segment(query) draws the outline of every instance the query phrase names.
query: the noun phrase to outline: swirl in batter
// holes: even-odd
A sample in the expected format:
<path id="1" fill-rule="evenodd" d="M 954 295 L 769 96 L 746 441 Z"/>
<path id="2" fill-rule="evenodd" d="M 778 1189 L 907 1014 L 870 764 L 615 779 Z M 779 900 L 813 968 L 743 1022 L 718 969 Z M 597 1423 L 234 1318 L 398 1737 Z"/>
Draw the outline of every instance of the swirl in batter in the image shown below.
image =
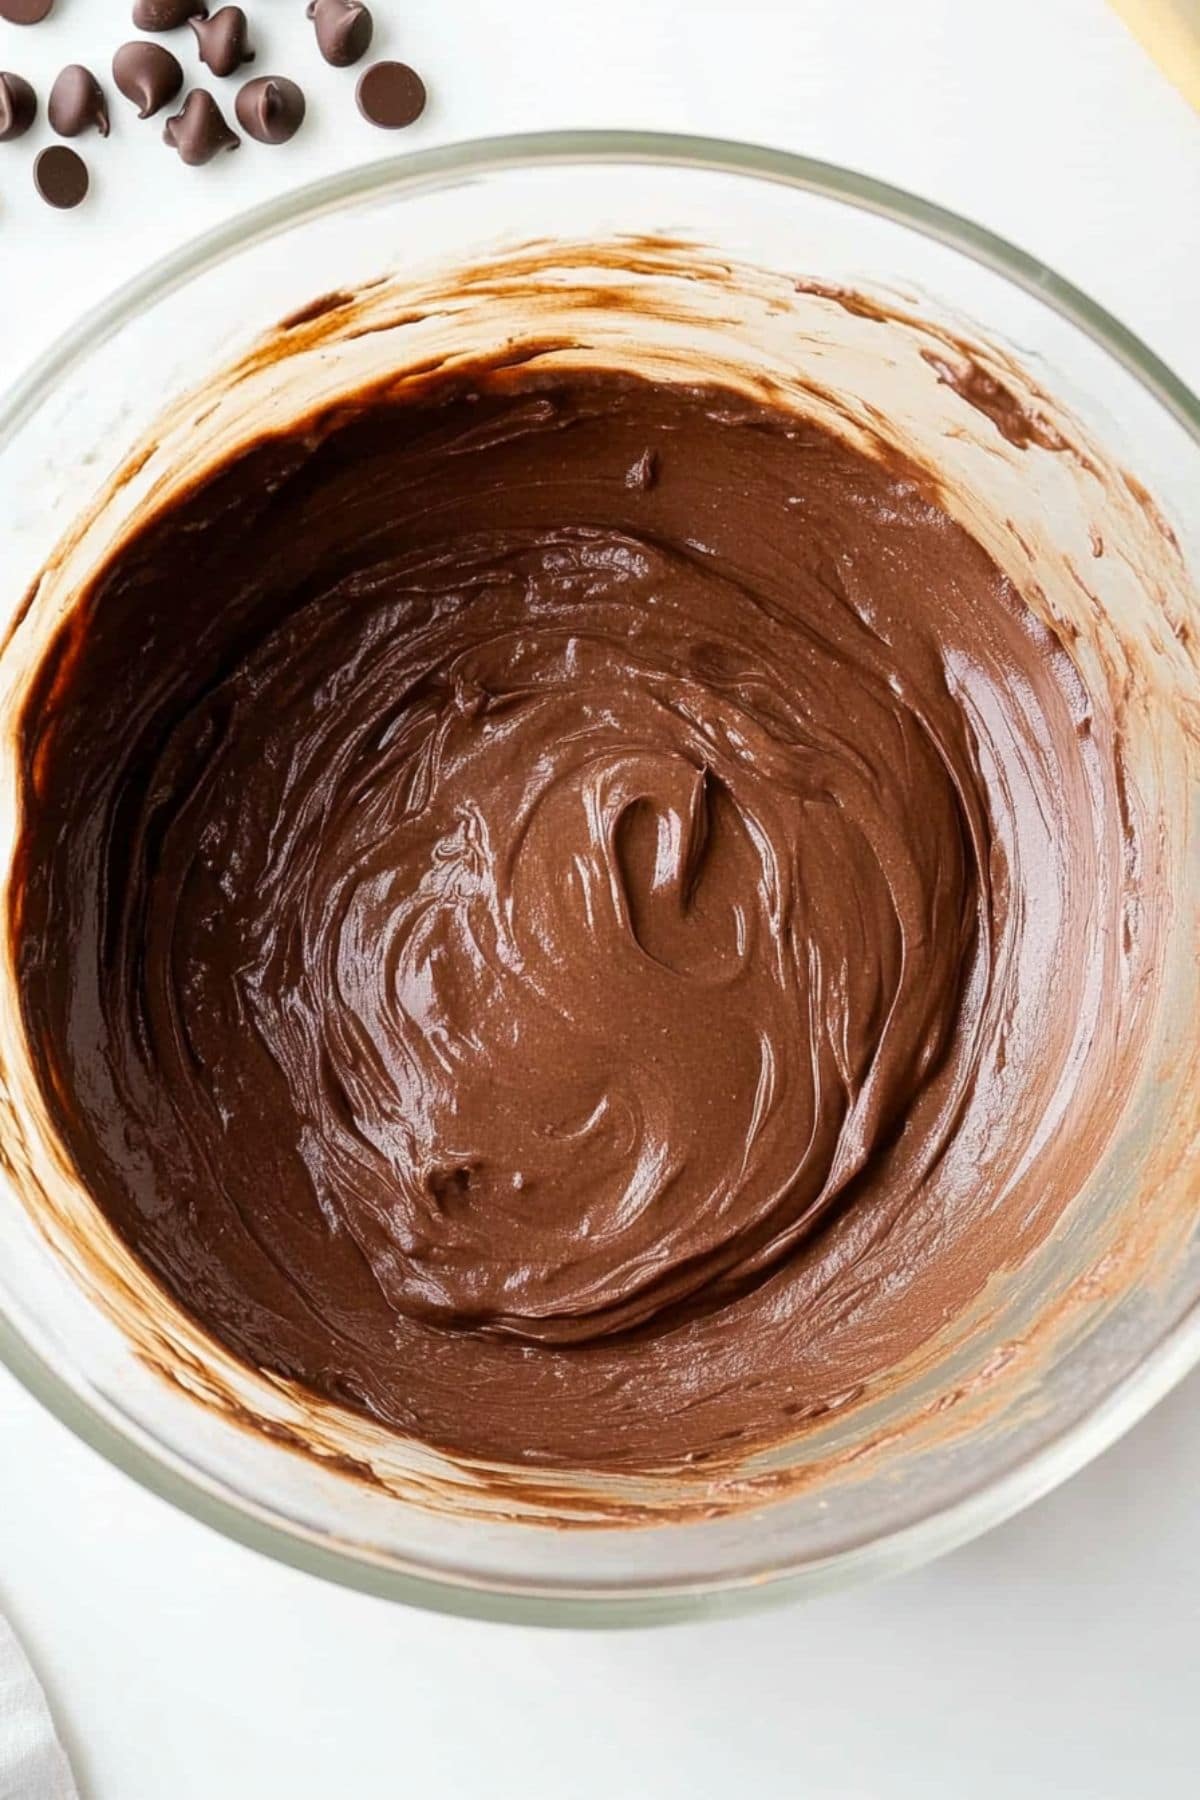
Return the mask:
<path id="1" fill-rule="evenodd" d="M 541 378 L 497 368 L 253 446 L 124 545 L 65 626 L 25 715 L 24 873 L 14 916 L 27 1027 L 58 1130 L 97 1202 L 175 1297 L 240 1356 L 452 1451 L 565 1465 L 642 1469 L 770 1442 L 864 1389 L 949 1321 L 997 1268 L 1019 1261 L 1073 1194 L 1097 1147 L 1127 839 L 1115 757 L 1064 652 L 911 469 L 857 451 L 794 417 L 724 395 L 588 372 Z"/>

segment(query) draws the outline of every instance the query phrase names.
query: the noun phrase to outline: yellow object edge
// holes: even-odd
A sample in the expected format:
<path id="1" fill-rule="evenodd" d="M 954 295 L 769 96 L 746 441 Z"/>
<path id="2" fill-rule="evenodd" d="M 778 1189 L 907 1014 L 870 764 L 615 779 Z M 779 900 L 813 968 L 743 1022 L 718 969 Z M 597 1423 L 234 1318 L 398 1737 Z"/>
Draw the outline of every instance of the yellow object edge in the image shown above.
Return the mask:
<path id="1" fill-rule="evenodd" d="M 1110 0 L 1110 4 L 1166 75 L 1196 109 L 1200 112 L 1200 0 Z"/>

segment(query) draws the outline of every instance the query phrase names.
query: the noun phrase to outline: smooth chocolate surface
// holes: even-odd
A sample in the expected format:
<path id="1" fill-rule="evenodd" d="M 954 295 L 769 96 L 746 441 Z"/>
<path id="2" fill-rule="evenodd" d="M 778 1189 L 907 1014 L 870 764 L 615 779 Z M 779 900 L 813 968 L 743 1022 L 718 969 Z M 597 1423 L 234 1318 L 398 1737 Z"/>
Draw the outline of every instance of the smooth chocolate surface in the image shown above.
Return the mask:
<path id="1" fill-rule="evenodd" d="M 916 472 L 722 390 L 659 386 L 602 372 L 483 368 L 255 445 L 126 542 L 63 627 L 24 713 L 23 836 L 13 920 L 27 1029 L 57 1129 L 98 1204 L 175 1297 L 240 1356 L 454 1452 L 616 1470 L 725 1459 L 843 1406 L 938 1333 L 999 1269 L 1019 1263 L 1076 1194 L 1114 1117 L 1107 998 L 1120 976 L 1122 897 L 1138 862 L 1116 745 L 1059 644 Z"/>
<path id="2" fill-rule="evenodd" d="M 167 119 L 163 132 L 164 142 L 176 150 L 182 162 L 190 166 L 202 166 L 213 160 L 219 153 L 237 150 L 240 140 L 228 125 L 218 104 L 205 89 L 193 89 L 186 97 L 180 111 Z"/>
<path id="3" fill-rule="evenodd" d="M 164 45 L 135 39 L 121 46 L 114 55 L 112 66 L 113 80 L 121 94 L 137 107 L 139 117 L 144 119 L 154 115 L 179 94 L 183 86 L 183 70 L 177 59 Z"/>
<path id="4" fill-rule="evenodd" d="M 39 194 L 46 203 L 60 210 L 70 210 L 82 203 L 88 194 L 90 181 L 86 164 L 78 153 L 64 145 L 53 145 L 42 150 L 37 156 L 34 166 L 34 183 Z"/>
<path id="5" fill-rule="evenodd" d="M 61 136 L 71 138 L 94 128 L 103 137 L 109 136 L 110 124 L 106 100 L 99 82 L 92 72 L 82 65 L 74 64 L 64 68 L 55 79 L 50 92 L 47 111 L 51 128 Z"/>
<path id="6" fill-rule="evenodd" d="M 0 19 L 16 25 L 31 25 L 39 23 L 48 17 L 53 8 L 54 0 L 0 0 Z"/>
<path id="7" fill-rule="evenodd" d="M 247 18 L 242 8 L 227 4 L 211 15 L 191 18 L 190 22 L 196 41 L 200 60 L 217 76 L 227 76 L 243 65 L 254 60 L 255 54 L 249 43 Z"/>
<path id="8" fill-rule="evenodd" d="M 368 8 L 358 0 L 308 0 L 307 17 L 312 20 L 319 50 L 326 62 L 338 67 L 348 67 L 359 61 L 369 48 L 373 35 L 373 18 Z"/>
<path id="9" fill-rule="evenodd" d="M 257 77 L 240 87 L 235 104 L 237 120 L 250 137 L 264 144 L 279 145 L 290 141 L 304 121 L 306 110 L 305 95 L 296 83 L 283 76 Z"/>
<path id="10" fill-rule="evenodd" d="M 420 76 L 408 65 L 392 61 L 384 61 L 372 65 L 361 76 L 356 87 L 356 101 L 362 115 L 371 123 L 383 129 L 401 129 L 415 122 L 425 109 L 427 97 L 425 86 Z"/>
<path id="11" fill-rule="evenodd" d="M 0 71 L 0 142 L 12 141 L 24 135 L 33 125 L 37 112 L 37 98 L 35 90 L 29 82 L 16 73 Z"/>
<path id="12" fill-rule="evenodd" d="M 132 22 L 139 30 L 164 33 L 179 28 L 192 17 L 205 15 L 207 11 L 206 0 L 134 0 L 132 11 Z"/>

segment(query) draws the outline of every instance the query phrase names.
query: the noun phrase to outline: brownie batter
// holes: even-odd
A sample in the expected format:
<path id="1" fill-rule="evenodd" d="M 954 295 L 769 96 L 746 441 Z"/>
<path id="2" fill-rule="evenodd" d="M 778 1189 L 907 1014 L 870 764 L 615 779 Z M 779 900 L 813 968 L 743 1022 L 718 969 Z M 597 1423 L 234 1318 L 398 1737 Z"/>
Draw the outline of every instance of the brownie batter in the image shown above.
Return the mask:
<path id="1" fill-rule="evenodd" d="M 242 1358 L 450 1451 L 520 1462 L 632 1470 L 730 1458 L 861 1396 L 950 1322 L 998 1270 L 1017 1265 L 1077 1192 L 1111 1124 L 1121 968 L 1135 950 L 1135 830 L 1114 745 L 1061 647 L 914 470 L 722 391 L 656 385 L 598 370 L 539 377 L 497 365 L 261 439 L 126 541 L 63 626 L 24 714 L 23 839 L 13 916 L 26 1025 L 55 1125 L 95 1201 L 175 1298 Z"/>

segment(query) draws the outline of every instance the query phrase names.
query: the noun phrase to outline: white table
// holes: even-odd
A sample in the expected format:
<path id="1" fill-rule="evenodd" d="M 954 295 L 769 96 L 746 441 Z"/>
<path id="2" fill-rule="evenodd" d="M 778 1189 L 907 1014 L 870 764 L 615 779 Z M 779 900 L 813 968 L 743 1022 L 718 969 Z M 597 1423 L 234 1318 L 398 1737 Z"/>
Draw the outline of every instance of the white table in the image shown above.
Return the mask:
<path id="1" fill-rule="evenodd" d="M 427 1617 L 326 1587 L 225 1542 L 146 1495 L 80 1445 L 0 1374 L 0 1597 L 42 1673 L 89 1800 L 307 1800 L 429 1794 L 436 1800 L 691 1800 L 729 1791 L 800 1800 L 1008 1800 L 1009 1795 L 1164 1800 L 1196 1794 L 1200 1717 L 1196 1676 L 1200 1597 L 1200 1378 L 1194 1378 L 1099 1463 L 1018 1520 L 937 1565 L 888 1585 L 734 1623 L 646 1634 L 549 1634 Z M 353 76 L 319 64 L 299 0 L 245 0 L 260 29 L 257 71 L 295 74 L 310 92 L 311 121 L 288 149 L 245 148 L 202 171 L 185 171 L 114 95 L 114 139 L 82 142 L 97 181 L 86 209 L 56 216 L 32 195 L 27 142 L 0 148 L 0 385 L 114 283 L 188 235 L 265 196 L 343 164 L 456 137 L 558 126 L 648 126 L 764 140 L 871 171 L 976 217 L 1048 260 L 1138 330 L 1193 386 L 1200 386 L 1200 123 L 1098 0 L 374 0 L 378 53 L 410 60 L 427 75 L 433 100 L 423 122 L 398 141 L 373 132 L 353 110 Z M 57 18 L 31 32 L 0 26 L 0 66 L 28 73 L 44 94 L 59 64 L 80 59 L 103 71 L 128 22 L 127 0 L 60 0 Z"/>

